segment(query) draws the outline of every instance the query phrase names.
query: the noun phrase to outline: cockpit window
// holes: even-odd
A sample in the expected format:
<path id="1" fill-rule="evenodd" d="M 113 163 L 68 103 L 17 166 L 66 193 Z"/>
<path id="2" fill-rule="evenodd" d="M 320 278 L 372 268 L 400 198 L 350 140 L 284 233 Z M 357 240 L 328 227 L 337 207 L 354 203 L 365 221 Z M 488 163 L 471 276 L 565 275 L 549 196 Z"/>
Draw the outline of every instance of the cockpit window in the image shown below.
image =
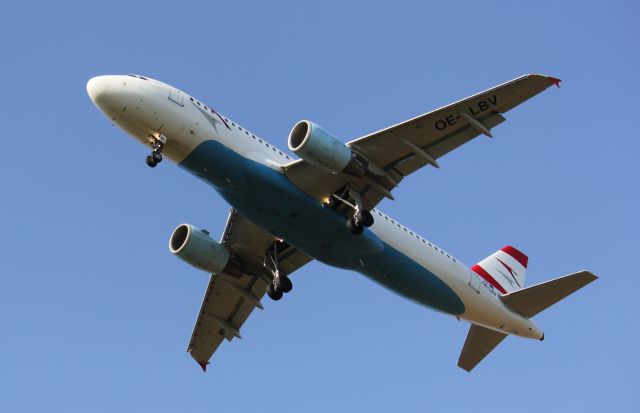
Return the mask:
<path id="1" fill-rule="evenodd" d="M 142 76 L 139 76 L 140 79 L 144 80 L 148 80 L 148 79 Z"/>
<path id="2" fill-rule="evenodd" d="M 129 74 L 128 76 L 132 77 L 137 78 L 137 76 L 133 74 Z"/>

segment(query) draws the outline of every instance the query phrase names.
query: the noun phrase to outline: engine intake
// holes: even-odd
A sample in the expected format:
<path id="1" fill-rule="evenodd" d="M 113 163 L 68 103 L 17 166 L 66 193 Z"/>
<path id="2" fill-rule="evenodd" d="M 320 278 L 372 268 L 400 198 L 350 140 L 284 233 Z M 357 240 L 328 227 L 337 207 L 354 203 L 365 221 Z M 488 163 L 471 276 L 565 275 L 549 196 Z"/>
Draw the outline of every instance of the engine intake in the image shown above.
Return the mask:
<path id="1" fill-rule="evenodd" d="M 194 226 L 187 224 L 182 224 L 175 229 L 172 234 L 169 241 L 169 248 L 171 252 L 181 259 L 193 266 L 213 274 L 217 274 L 221 272 L 226 272 L 227 268 L 232 267 L 230 260 L 230 252 L 226 247 L 214 240 L 204 231 Z"/>
<path id="2" fill-rule="evenodd" d="M 366 173 L 367 165 L 365 161 L 352 152 L 348 146 L 341 142 L 321 127 L 312 122 L 306 120 L 302 120 L 295 125 L 289 134 L 288 143 L 288 148 L 306 161 L 313 165 L 333 174 L 344 173 L 360 177 Z"/>

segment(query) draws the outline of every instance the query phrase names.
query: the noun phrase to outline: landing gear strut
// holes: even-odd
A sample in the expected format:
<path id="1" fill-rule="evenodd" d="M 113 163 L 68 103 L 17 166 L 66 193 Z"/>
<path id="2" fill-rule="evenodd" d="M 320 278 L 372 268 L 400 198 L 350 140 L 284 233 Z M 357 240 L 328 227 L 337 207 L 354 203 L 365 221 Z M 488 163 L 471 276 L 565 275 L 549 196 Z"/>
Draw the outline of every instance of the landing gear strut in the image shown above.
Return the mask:
<path id="1" fill-rule="evenodd" d="M 163 135 L 159 135 L 153 138 L 151 145 L 152 149 L 152 153 L 146 157 L 146 164 L 150 167 L 154 168 L 157 164 L 161 162 L 163 158 L 162 155 L 162 151 L 166 142 L 166 137 Z"/>
<path id="2" fill-rule="evenodd" d="M 264 261 L 263 265 L 273 274 L 273 281 L 268 285 L 267 294 L 271 299 L 276 301 L 281 299 L 284 293 L 289 293 L 293 287 L 291 280 L 286 275 L 280 274 L 278 262 L 277 247 L 279 242 L 275 242 L 272 249 L 269 250 L 265 255 Z"/>
<path id="3" fill-rule="evenodd" d="M 364 208 L 360 193 L 350 186 L 348 192 L 349 197 L 355 201 L 355 206 L 339 197 L 337 199 L 341 200 L 346 204 L 353 208 L 353 215 L 349 216 L 346 222 L 347 229 L 354 235 L 359 235 L 363 233 L 365 227 L 369 227 L 373 225 L 374 221 L 373 215 L 369 211 Z"/>

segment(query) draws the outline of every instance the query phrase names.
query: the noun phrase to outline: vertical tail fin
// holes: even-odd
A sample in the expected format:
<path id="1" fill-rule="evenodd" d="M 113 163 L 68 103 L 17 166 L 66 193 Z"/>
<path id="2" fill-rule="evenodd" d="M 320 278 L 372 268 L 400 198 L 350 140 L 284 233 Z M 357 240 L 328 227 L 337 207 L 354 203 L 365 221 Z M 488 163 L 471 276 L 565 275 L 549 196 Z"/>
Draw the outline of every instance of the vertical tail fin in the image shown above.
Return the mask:
<path id="1" fill-rule="evenodd" d="M 476 264 L 471 269 L 491 284 L 503 294 L 509 293 L 524 288 L 526 270 L 528 262 L 528 257 L 517 249 L 511 246 L 505 246 L 505 247 Z"/>

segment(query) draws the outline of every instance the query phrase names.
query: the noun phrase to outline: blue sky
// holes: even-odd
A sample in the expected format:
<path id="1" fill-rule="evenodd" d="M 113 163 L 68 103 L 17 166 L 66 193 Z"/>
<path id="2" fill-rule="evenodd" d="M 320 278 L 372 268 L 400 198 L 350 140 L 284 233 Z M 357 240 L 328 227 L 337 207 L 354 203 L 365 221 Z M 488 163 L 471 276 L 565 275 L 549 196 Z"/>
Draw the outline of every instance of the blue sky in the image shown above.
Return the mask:
<path id="1" fill-rule="evenodd" d="M 0 13 L 2 146 L 0 172 L 2 187 L 0 254 L 0 412 L 223 411 L 476 411 L 632 411 L 638 391 L 638 331 L 633 305 L 637 302 L 638 190 L 639 7 L 635 2 L 414 2 L 181 2 L 9 2 Z M 243 329 L 243 340 L 222 344 L 205 376 L 185 351 L 208 277 L 171 256 L 166 243 L 173 228 L 184 221 L 220 233 L 229 208 L 209 187 L 168 162 L 153 170 L 143 164 L 147 150 L 110 124 L 86 96 L 85 83 L 92 75 L 137 72 L 168 82 L 192 94 L 284 149 L 289 129 L 300 119 L 311 119 L 347 141 L 526 73 L 542 73 L 563 78 L 562 84 L 506 114 L 508 121 L 495 129 L 494 139 L 480 138 L 442 159 L 440 171 L 428 168 L 408 178 L 380 208 L 471 265 L 508 243 L 529 254 L 528 285 L 584 268 L 602 278 L 536 318 L 547 334 L 543 343 L 510 337 L 470 375 L 455 366 L 468 326 L 408 302 L 359 275 L 313 263 L 294 275 L 295 291 L 278 303 L 265 300 L 265 311 L 254 313 Z"/>

